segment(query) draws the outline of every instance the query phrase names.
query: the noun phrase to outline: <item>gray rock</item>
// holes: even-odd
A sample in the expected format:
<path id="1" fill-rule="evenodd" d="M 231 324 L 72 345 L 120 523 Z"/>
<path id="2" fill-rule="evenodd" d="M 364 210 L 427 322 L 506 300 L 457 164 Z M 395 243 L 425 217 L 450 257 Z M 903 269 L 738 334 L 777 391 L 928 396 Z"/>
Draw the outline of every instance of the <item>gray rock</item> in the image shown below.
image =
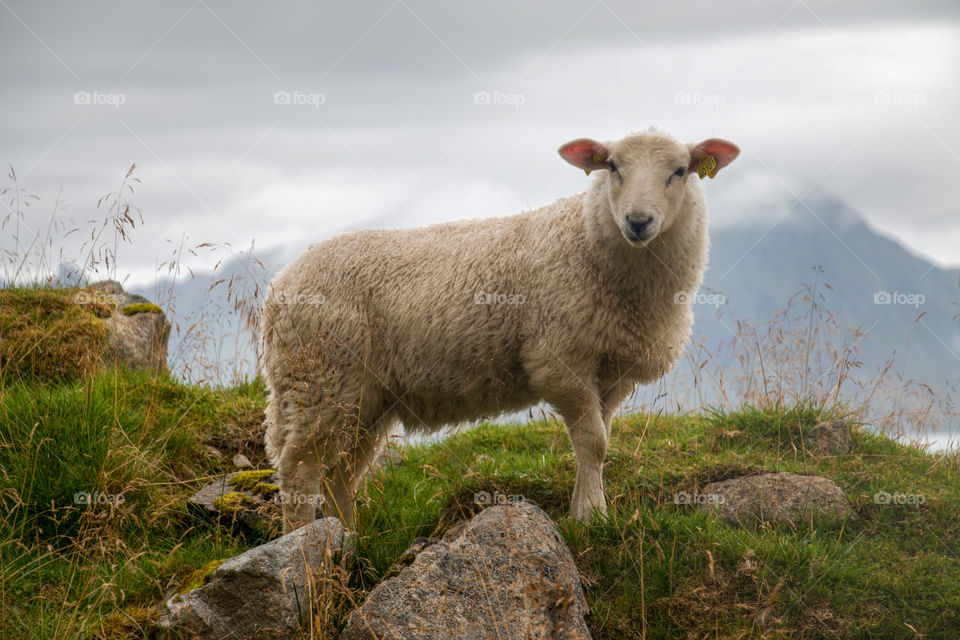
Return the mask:
<path id="1" fill-rule="evenodd" d="M 221 459 L 224 455 L 222 451 L 210 445 L 204 445 L 204 451 L 211 457 L 217 459 Z"/>
<path id="2" fill-rule="evenodd" d="M 805 446 L 814 453 L 820 455 L 836 455 L 849 453 L 852 449 L 853 439 L 851 429 L 845 420 L 833 420 L 832 421 L 822 422 L 813 427 L 806 439 Z"/>
<path id="3" fill-rule="evenodd" d="M 386 446 L 371 466 L 371 470 L 374 471 L 402 465 L 404 461 L 404 456 L 399 450 L 391 446 Z"/>
<path id="4" fill-rule="evenodd" d="M 226 518 L 237 521 L 255 532 L 267 536 L 274 534 L 281 528 L 281 506 L 275 499 L 275 494 L 270 493 L 265 495 L 251 490 L 244 490 L 233 485 L 231 481 L 241 472 L 234 472 L 210 482 L 188 498 L 188 505 L 213 518 Z M 278 477 L 274 475 L 265 481 L 272 484 L 278 484 Z M 223 496 L 228 496 L 226 503 Z"/>
<path id="5" fill-rule="evenodd" d="M 165 605 L 166 611 L 158 621 L 161 627 L 189 632 L 191 637 L 221 640 L 236 640 L 291 637 L 297 632 L 302 616 L 310 610 L 310 594 L 314 592 L 320 575 L 333 570 L 335 562 L 352 552 L 352 539 L 338 519 L 324 517 L 282 537 L 227 560 L 212 572 L 203 586 L 170 598 Z"/>
<path id="6" fill-rule="evenodd" d="M 439 539 L 431 537 L 418 537 L 413 540 L 408 548 L 394 564 L 390 567 L 385 575 L 387 579 L 401 574 L 402 570 L 411 565 L 419 554 L 427 548 L 440 541 Z"/>
<path id="7" fill-rule="evenodd" d="M 385 579 L 371 592 L 362 606 L 351 614 L 340 640 L 423 640 L 437 638 L 518 640 L 532 638 L 567 640 L 591 638 L 583 617 L 588 611 L 574 559 L 549 517 L 532 503 L 522 503 L 489 507 L 473 518 L 453 541 L 418 538 L 412 562 L 395 577 Z"/>
<path id="8" fill-rule="evenodd" d="M 89 284 L 86 288 L 92 291 L 111 296 L 123 296 L 125 293 L 120 282 L 113 280 L 103 280 Z"/>
<path id="9" fill-rule="evenodd" d="M 238 453 L 233 457 L 232 461 L 234 466 L 239 469 L 249 469 L 253 468 L 253 465 L 249 459 L 243 453 Z"/>
<path id="10" fill-rule="evenodd" d="M 107 328 L 107 344 L 103 360 L 108 365 L 117 365 L 159 373 L 166 371 L 166 359 L 171 327 L 164 313 L 145 312 L 127 316 L 123 311 L 128 305 L 148 302 L 144 297 L 125 292 L 117 281 L 107 280 L 90 284 L 87 288 L 95 295 L 110 303 L 114 306 L 112 313 L 103 320 Z"/>
<path id="11" fill-rule="evenodd" d="M 827 478 L 786 473 L 770 473 L 736 478 L 708 484 L 702 489 L 701 496 L 706 499 L 699 501 L 701 510 L 717 510 L 731 524 L 742 524 L 758 520 L 796 523 L 805 520 L 810 513 L 828 519 L 842 519 L 853 514 L 850 504 L 840 487 Z"/>
<path id="12" fill-rule="evenodd" d="M 468 520 L 459 520 L 449 527 L 442 537 L 443 541 L 452 542 L 462 534 L 469 522 Z"/>

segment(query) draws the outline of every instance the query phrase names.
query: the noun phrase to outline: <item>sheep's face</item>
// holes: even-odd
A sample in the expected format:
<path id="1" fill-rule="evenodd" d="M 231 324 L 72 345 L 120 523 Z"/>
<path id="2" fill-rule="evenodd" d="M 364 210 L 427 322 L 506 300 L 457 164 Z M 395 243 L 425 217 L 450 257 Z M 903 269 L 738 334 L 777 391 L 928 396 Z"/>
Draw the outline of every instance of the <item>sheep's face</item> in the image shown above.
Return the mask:
<path id="1" fill-rule="evenodd" d="M 703 160 L 713 166 L 711 175 L 731 162 L 740 153 L 736 145 L 719 139 L 711 139 L 698 144 L 684 145 L 663 134 L 650 132 L 627 137 L 615 143 L 605 144 L 587 139 L 574 140 L 560 148 L 560 155 L 569 162 L 589 173 L 594 170 L 603 171 L 598 185 L 605 193 L 613 220 L 626 242 L 635 247 L 643 247 L 660 234 L 668 229 L 684 208 L 691 173 L 696 172 Z"/>

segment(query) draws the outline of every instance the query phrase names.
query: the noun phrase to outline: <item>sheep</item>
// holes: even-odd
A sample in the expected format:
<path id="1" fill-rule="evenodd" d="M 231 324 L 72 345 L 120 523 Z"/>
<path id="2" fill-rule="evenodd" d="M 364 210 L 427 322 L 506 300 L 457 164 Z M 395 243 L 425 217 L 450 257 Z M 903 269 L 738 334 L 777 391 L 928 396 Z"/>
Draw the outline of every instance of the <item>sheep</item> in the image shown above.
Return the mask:
<path id="1" fill-rule="evenodd" d="M 700 284 L 708 253 L 707 220 L 703 187 L 690 174 L 713 175 L 738 157 L 738 146 L 719 138 L 686 145 L 654 128 L 608 144 L 581 138 L 560 146 L 559 153 L 566 162 L 595 175 L 587 191 L 514 216 L 466 220 L 401 230 L 360 230 L 312 245 L 273 278 L 265 298 L 261 327 L 264 376 L 270 393 L 265 422 L 267 455 L 278 470 L 286 531 L 313 520 L 318 503 L 326 514 L 349 520 L 359 482 L 399 420 L 408 433 L 433 433 L 444 425 L 520 410 L 544 400 L 563 418 L 578 463 L 570 514 L 579 521 L 607 511 L 601 472 L 615 411 L 637 385 L 657 380 L 676 363 L 692 332 L 692 297 Z"/>

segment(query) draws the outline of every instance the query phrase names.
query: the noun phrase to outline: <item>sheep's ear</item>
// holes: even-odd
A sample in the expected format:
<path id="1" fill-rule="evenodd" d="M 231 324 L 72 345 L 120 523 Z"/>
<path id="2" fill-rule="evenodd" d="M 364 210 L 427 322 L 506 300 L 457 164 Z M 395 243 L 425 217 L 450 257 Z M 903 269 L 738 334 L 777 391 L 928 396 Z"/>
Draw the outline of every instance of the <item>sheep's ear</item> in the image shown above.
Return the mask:
<path id="1" fill-rule="evenodd" d="M 696 144 L 687 144 L 691 154 L 691 161 L 688 169 L 690 172 L 697 171 L 701 178 L 708 176 L 712 179 L 720 169 L 730 164 L 740 153 L 739 147 L 731 142 L 716 138 L 711 138 Z"/>
<path id="2" fill-rule="evenodd" d="M 605 169 L 609 167 L 610 150 L 603 144 L 591 139 L 582 138 L 563 144 L 557 152 L 569 163 L 585 171 L 588 176 L 592 170 Z"/>

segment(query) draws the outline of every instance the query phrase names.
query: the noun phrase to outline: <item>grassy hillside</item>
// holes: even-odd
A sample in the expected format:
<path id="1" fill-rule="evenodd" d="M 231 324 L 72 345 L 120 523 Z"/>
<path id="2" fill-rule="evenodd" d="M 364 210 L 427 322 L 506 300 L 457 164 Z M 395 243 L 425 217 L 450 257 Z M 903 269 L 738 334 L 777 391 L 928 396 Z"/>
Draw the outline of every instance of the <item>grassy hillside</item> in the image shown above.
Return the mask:
<path id="1" fill-rule="evenodd" d="M 853 454 L 819 459 L 804 452 L 804 436 L 816 422 L 839 416 L 811 405 L 709 410 L 696 415 L 630 415 L 617 419 L 604 473 L 610 516 L 588 527 L 566 518 L 576 465 L 562 424 L 552 419 L 511 426 L 483 425 L 433 444 L 398 449 L 399 464 L 385 466 L 369 478 L 358 499 L 358 551 L 348 573 L 329 578 L 313 610 L 315 638 L 335 638 L 347 615 L 417 536 L 436 535 L 477 509 L 474 493 L 522 496 L 539 504 L 554 518 L 578 561 L 591 611 L 588 623 L 595 638 L 949 638 L 960 625 L 960 487 L 957 456 L 929 455 L 862 430 L 855 433 Z M 157 378 L 114 370 L 59 377 L 13 367 L 6 360 L 0 382 L 0 638 L 149 638 L 156 606 L 170 590 L 187 587 L 204 566 L 262 542 L 231 523 L 215 523 L 187 509 L 186 498 L 208 480 L 230 469 L 229 457 L 242 451 L 263 469 L 261 422 L 266 393 L 259 382 L 224 390 L 185 385 L 169 377 Z M 766 524 L 742 529 L 674 501 L 677 491 L 696 492 L 711 481 L 754 472 L 775 470 L 827 476 L 844 490 L 858 515 L 845 523 Z M 924 496 L 921 506 L 875 504 L 877 491 Z"/>

